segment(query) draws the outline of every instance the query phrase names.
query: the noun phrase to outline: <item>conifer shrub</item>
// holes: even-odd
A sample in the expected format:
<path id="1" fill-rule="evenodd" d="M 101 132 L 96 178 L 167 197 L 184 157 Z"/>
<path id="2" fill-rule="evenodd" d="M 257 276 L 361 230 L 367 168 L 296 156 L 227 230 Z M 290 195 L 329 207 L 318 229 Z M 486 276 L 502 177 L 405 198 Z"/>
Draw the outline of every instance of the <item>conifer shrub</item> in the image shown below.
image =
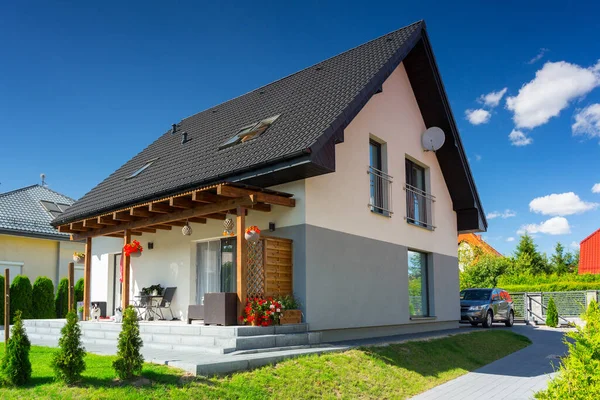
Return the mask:
<path id="1" fill-rule="evenodd" d="M 59 351 L 54 354 L 53 361 L 53 368 L 57 379 L 68 384 L 72 384 L 79 381 L 82 373 L 86 368 L 84 357 L 86 353 L 81 340 L 81 329 L 78 323 L 78 317 L 74 310 L 66 314 L 66 323 L 61 330 L 61 337 L 59 340 Z"/>
<path id="2" fill-rule="evenodd" d="M 52 280 L 44 276 L 40 276 L 35 281 L 32 288 L 32 317 L 35 319 L 49 319 L 56 318 L 54 295 L 54 288 Z"/>
<path id="3" fill-rule="evenodd" d="M 558 312 L 554 301 L 553 298 L 550 298 L 548 303 L 547 310 L 546 321 L 546 325 L 550 327 L 556 327 L 559 325 L 558 316 Z"/>
<path id="4" fill-rule="evenodd" d="M 23 275 L 17 275 L 10 286 L 10 303 L 11 323 L 14 324 L 16 312 L 20 310 L 22 312 L 21 317 L 23 319 L 28 319 L 32 318 L 32 286 L 28 277 Z"/>
<path id="5" fill-rule="evenodd" d="M 75 299 L 76 302 L 80 302 L 83 301 L 84 283 L 84 279 L 80 278 L 76 283 L 74 287 Z"/>
<path id="6" fill-rule="evenodd" d="M 118 377 L 122 380 L 127 380 L 140 375 L 142 370 L 144 359 L 141 353 L 141 349 L 143 342 L 140 336 L 139 326 L 137 318 L 137 314 L 132 306 L 126 308 L 123 314 L 123 318 L 122 329 L 119 335 L 118 342 L 118 346 L 117 359 L 112 363 Z"/>
<path id="7" fill-rule="evenodd" d="M 20 386 L 25 384 L 30 380 L 32 371 L 29 355 L 31 345 L 24 328 L 22 320 L 22 312 L 19 310 L 15 312 L 14 323 L 4 356 L 2 363 L 2 372 L 6 381 L 13 385 Z"/>
<path id="8" fill-rule="evenodd" d="M 57 291 L 55 300 L 56 318 L 65 318 L 68 311 L 68 293 L 69 285 L 68 278 L 64 278 L 60 280 Z"/>

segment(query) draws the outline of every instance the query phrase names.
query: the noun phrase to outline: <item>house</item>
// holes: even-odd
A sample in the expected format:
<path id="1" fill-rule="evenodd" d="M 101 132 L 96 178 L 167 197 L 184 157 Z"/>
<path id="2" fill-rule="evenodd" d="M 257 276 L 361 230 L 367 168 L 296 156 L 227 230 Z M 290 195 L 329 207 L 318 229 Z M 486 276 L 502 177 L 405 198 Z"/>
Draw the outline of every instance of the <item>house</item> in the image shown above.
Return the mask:
<path id="1" fill-rule="evenodd" d="M 107 301 L 108 311 L 129 303 L 141 289 L 154 283 L 177 288 L 171 307 L 176 315 L 185 320 L 189 304 L 202 304 L 206 292 L 236 292 L 240 311 L 247 296 L 294 293 L 301 301 L 304 318 L 311 330 L 323 332 L 323 340 L 344 339 L 456 327 L 460 316 L 456 233 L 485 231 L 487 224 L 472 175 L 431 48 L 424 22 L 420 21 L 173 124 L 165 133 L 84 196 L 52 223 L 60 230 L 86 242 L 86 301 Z M 430 127 L 442 128 L 445 142 L 436 152 L 423 150 L 422 135 Z M 246 226 L 259 226 L 264 238 L 278 243 L 249 246 L 243 234 Z M 122 245 L 130 240 L 133 234 L 145 249 L 140 258 L 121 256 Z M 223 236 L 224 222 L 236 235 Z"/>
<path id="2" fill-rule="evenodd" d="M 3 275 L 6 268 L 10 270 L 10 282 L 19 274 L 28 276 L 32 284 L 38 276 L 45 276 L 53 280 L 55 288 L 60 279 L 67 276 L 68 263 L 72 261 L 74 252 L 84 252 L 84 243 L 71 242 L 69 234 L 61 233 L 49 224 L 53 219 L 61 214 L 73 204 L 74 200 L 66 196 L 56 192 L 43 185 L 36 184 L 12 191 L 0 194 L 0 270 Z M 77 279 L 83 276 L 83 266 L 75 266 L 75 275 Z"/>
<path id="3" fill-rule="evenodd" d="M 580 246 L 580 258 L 578 272 L 580 274 L 600 274 L 600 229 L 599 229 L 581 241 Z"/>
<path id="4" fill-rule="evenodd" d="M 480 254 L 485 254 L 500 257 L 503 255 L 493 248 L 493 247 L 483 240 L 482 236 L 473 233 L 458 234 L 458 256 L 459 268 L 462 272 L 465 267 L 475 261 Z"/>

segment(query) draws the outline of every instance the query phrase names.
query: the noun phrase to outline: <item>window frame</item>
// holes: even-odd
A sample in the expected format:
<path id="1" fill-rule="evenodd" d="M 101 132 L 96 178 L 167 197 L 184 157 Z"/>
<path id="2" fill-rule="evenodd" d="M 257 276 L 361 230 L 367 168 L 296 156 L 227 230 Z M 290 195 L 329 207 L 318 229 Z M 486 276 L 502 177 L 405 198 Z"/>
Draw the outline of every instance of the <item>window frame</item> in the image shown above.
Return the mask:
<path id="1" fill-rule="evenodd" d="M 430 253 L 408 248 L 407 252 L 407 268 L 408 266 L 407 286 L 409 282 L 410 272 L 410 253 L 416 253 L 420 254 L 422 263 L 421 266 L 421 288 L 425 290 L 425 294 L 421 293 L 421 302 L 425 299 L 426 303 L 423 314 L 416 314 L 414 315 L 410 313 L 410 291 L 408 291 L 409 297 L 409 319 L 431 318 L 432 316 L 431 310 L 430 287 Z"/>
<path id="2" fill-rule="evenodd" d="M 406 222 L 411 225 L 423 228 L 432 231 L 436 228 L 433 224 L 433 203 L 436 199 L 429 193 L 429 168 L 406 155 L 405 158 L 405 179 L 406 201 Z M 418 196 L 416 201 L 418 206 L 418 210 L 419 216 L 415 215 L 416 211 L 410 209 L 409 195 L 412 194 L 414 209 L 415 196 Z M 413 182 L 413 169 L 419 169 L 422 173 L 421 182 Z M 414 184 L 420 184 L 420 187 Z M 409 193 L 409 188 L 411 189 Z"/>

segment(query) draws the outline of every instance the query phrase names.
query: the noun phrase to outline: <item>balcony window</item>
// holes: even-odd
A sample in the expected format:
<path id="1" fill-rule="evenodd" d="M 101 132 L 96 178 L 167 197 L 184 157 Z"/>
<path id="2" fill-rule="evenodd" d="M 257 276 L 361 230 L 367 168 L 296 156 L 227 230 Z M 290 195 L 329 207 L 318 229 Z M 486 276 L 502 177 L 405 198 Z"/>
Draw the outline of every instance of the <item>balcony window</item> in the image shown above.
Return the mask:
<path id="1" fill-rule="evenodd" d="M 369 174 L 370 188 L 370 196 L 369 207 L 372 212 L 386 216 L 391 217 L 392 212 L 391 207 L 391 191 L 392 177 L 384 172 L 382 149 L 383 145 L 376 141 L 371 139 L 369 143 L 369 149 L 370 161 L 367 173 Z"/>
<path id="2" fill-rule="evenodd" d="M 427 192 L 425 168 L 417 164 L 410 160 L 406 159 L 406 182 L 405 186 L 406 196 L 406 219 L 408 223 L 432 230 L 434 229 L 432 218 L 432 205 L 435 200 L 434 196 Z"/>

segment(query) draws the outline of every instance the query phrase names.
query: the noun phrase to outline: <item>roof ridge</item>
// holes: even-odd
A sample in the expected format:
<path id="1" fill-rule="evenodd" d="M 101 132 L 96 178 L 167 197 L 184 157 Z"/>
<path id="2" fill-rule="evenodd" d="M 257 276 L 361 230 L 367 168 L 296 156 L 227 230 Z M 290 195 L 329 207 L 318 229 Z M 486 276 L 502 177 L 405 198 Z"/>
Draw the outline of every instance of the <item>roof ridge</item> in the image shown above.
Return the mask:
<path id="1" fill-rule="evenodd" d="M 203 110 L 181 119 L 181 121 L 186 120 L 212 109 L 231 102 L 237 99 L 276 83 L 294 76 L 341 55 L 350 52 L 379 40 L 389 35 L 411 27 L 414 25 L 421 24 L 425 25 L 425 21 L 422 19 L 412 23 L 403 27 L 396 29 L 378 37 L 332 56 L 290 74 L 275 80 L 237 96 L 218 104 L 209 107 Z"/>

